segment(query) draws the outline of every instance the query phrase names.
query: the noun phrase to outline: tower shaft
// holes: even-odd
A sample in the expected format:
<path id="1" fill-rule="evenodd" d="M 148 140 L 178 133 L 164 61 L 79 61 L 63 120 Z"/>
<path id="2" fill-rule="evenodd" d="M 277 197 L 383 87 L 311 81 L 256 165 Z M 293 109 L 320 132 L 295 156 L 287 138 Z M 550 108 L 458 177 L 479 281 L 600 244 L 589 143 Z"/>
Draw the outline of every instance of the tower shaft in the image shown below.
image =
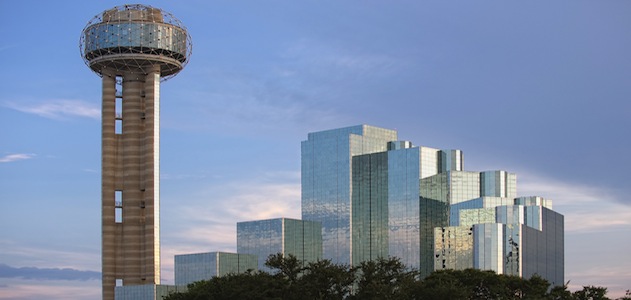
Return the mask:
<path id="1" fill-rule="evenodd" d="M 118 77 L 122 82 L 122 93 L 117 95 L 116 86 L 117 75 L 103 73 L 102 118 L 102 261 L 103 299 L 114 299 L 114 286 L 121 285 L 160 284 L 159 202 L 159 94 L 160 68 L 157 66 L 145 74 L 141 72 L 128 72 Z"/>

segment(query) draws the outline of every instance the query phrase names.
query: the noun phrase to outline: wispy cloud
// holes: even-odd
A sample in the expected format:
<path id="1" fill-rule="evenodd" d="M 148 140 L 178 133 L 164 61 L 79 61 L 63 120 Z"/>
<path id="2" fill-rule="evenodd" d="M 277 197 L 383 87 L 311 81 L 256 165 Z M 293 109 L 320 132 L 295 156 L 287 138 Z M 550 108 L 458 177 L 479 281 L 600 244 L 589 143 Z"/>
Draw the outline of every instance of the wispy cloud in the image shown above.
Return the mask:
<path id="1" fill-rule="evenodd" d="M 223 134 L 227 131 L 244 131 L 250 134 L 278 131 L 278 124 L 286 124 L 281 130 L 303 133 L 314 128 L 329 128 L 333 126 L 344 126 L 357 118 L 357 104 L 365 102 L 366 88 L 382 83 L 383 79 L 394 74 L 405 65 L 399 58 L 387 54 L 371 52 L 362 48 L 339 44 L 329 41 L 301 39 L 288 43 L 284 49 L 277 53 L 277 60 L 261 66 L 255 73 L 241 70 L 209 68 L 201 75 L 208 84 L 198 91 L 183 98 L 190 99 L 189 107 L 194 108 L 177 118 L 177 123 L 166 120 L 161 124 L 171 127 L 190 129 L 200 129 L 200 119 L 207 128 L 213 130 L 220 127 Z"/>
<path id="2" fill-rule="evenodd" d="M 581 290 L 584 285 L 604 286 L 608 288 L 608 297 L 615 298 L 624 296 L 624 291 L 631 288 L 631 283 L 630 285 L 627 278 L 631 278 L 631 270 L 629 270 L 628 266 L 623 264 L 616 266 L 603 266 L 601 265 L 586 269 L 567 273 L 566 278 L 570 280 L 569 289 L 572 290 Z"/>
<path id="3" fill-rule="evenodd" d="M 173 122 L 165 118 L 162 123 L 166 127 L 190 130 L 199 130 L 203 128 L 209 130 L 216 130 L 220 128 L 222 133 L 228 131 L 232 134 L 243 132 L 250 134 L 258 134 L 278 131 L 278 124 L 287 124 L 283 127 L 283 131 L 305 132 L 304 128 L 315 127 L 314 124 L 329 124 L 345 117 L 334 111 L 327 103 L 331 99 L 326 97 L 316 88 L 309 84 L 304 84 L 303 79 L 291 79 L 281 78 L 276 75 L 271 75 L 267 78 L 240 73 L 236 74 L 219 70 L 213 70 L 206 74 L 208 81 L 222 87 L 217 89 L 210 88 L 188 96 L 190 109 L 179 111 L 180 115 L 174 115 L 177 119 Z"/>
<path id="4" fill-rule="evenodd" d="M 13 154 L 5 155 L 4 157 L 0 157 L 0 163 L 4 163 L 13 162 L 17 161 L 30 159 L 35 157 L 36 156 L 35 154 L 19 153 L 17 154 Z"/>
<path id="5" fill-rule="evenodd" d="M 169 232 L 163 232 L 162 239 L 162 269 L 163 280 L 168 283 L 173 277 L 173 255 L 180 254 L 221 251 L 236 252 L 236 222 L 284 217 L 293 218 L 300 218 L 300 181 L 299 173 L 293 172 L 269 172 L 252 179 L 241 179 L 230 182 L 213 184 L 201 189 L 191 198 L 179 202 L 175 205 L 171 206 L 166 202 L 161 205 L 161 209 L 170 211 L 170 215 L 161 217 L 161 225 L 169 228 Z"/>
<path id="6" fill-rule="evenodd" d="M 183 232 L 177 233 L 190 241 L 210 243 L 217 245 L 229 245 L 235 241 L 236 231 L 236 222 L 250 220 L 256 220 L 283 217 L 300 218 L 300 184 L 288 183 L 273 183 L 242 182 L 233 184 L 225 184 L 209 188 L 195 199 L 185 205 L 181 203 L 175 208 L 176 219 L 186 219 L 189 226 L 182 228 Z"/>
<path id="7" fill-rule="evenodd" d="M 48 299 L 81 300 L 92 300 L 101 299 L 101 280 L 78 281 L 60 280 L 32 280 L 17 278 L 5 278 L 0 288 L 0 299 L 23 300 Z"/>
<path id="8" fill-rule="evenodd" d="M 0 249 L 2 249 L 2 257 L 4 261 L 8 261 L 13 264 L 26 265 L 34 265 L 40 268 L 51 268 L 86 269 L 100 269 L 100 252 L 98 246 L 86 249 L 81 247 L 72 249 L 67 249 L 65 245 L 60 249 L 55 246 L 42 247 L 41 245 L 25 244 L 11 240 L 0 239 Z"/>
<path id="9" fill-rule="evenodd" d="M 390 73 L 394 70 L 401 66 L 399 59 L 382 53 L 374 53 L 368 52 L 364 49 L 355 46 L 351 47 L 308 39 L 301 39 L 289 46 L 284 54 L 285 58 L 295 61 L 303 66 L 312 71 L 321 70 L 325 72 L 330 71 L 337 71 L 328 75 L 338 75 L 342 72 L 347 74 L 352 74 L 356 76 L 383 76 Z"/>
<path id="10" fill-rule="evenodd" d="M 565 215 L 565 228 L 566 232 L 578 231 L 583 232 L 608 230 L 614 228 L 626 227 L 631 228 L 631 208 L 616 199 L 617 195 L 616 191 L 602 187 L 566 182 L 539 175 L 527 174 L 521 174 L 518 186 L 520 195 L 535 195 L 554 200 L 553 203 L 554 210 Z"/>
<path id="11" fill-rule="evenodd" d="M 93 271 L 85 271 L 68 268 L 48 268 L 26 267 L 15 268 L 5 264 L 0 264 L 0 278 L 18 278 L 38 280 L 92 280 L 101 279 L 101 273 Z"/>
<path id="12" fill-rule="evenodd" d="M 21 103 L 11 102 L 5 103 L 5 106 L 21 112 L 38 115 L 39 116 L 57 120 L 61 120 L 74 117 L 82 117 L 94 119 L 100 119 L 100 109 L 95 105 L 91 103 L 79 100 L 49 100 L 38 103 Z"/>

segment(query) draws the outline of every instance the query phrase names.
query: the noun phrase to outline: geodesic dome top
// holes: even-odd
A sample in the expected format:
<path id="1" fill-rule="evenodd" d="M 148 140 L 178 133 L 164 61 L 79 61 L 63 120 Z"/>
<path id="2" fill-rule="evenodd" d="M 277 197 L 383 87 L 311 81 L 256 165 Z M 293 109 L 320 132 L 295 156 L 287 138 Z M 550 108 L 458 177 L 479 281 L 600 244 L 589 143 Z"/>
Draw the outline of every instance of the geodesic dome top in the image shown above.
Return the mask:
<path id="1" fill-rule="evenodd" d="M 190 35 L 180 21 L 171 14 L 160 9 L 140 4 L 118 6 L 100 13 L 90 20 L 82 32 L 80 40 L 80 49 L 83 60 L 94 72 L 101 76 L 105 73 L 112 75 L 122 75 L 126 73 L 145 73 L 159 65 L 162 80 L 166 80 L 176 75 L 187 64 L 192 51 L 192 45 Z"/>

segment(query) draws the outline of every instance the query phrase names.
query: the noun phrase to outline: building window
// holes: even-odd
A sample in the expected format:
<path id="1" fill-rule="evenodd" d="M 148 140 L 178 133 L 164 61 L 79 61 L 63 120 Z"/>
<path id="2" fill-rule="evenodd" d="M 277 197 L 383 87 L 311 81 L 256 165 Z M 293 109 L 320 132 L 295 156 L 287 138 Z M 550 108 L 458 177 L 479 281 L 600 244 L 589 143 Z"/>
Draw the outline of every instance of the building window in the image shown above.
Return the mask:
<path id="1" fill-rule="evenodd" d="M 122 223 L 122 216 L 123 210 L 122 212 L 122 207 L 115 207 L 115 223 Z"/>
<path id="2" fill-rule="evenodd" d="M 115 104 L 115 133 L 118 134 L 122 134 L 122 98 L 116 97 Z"/>
<path id="3" fill-rule="evenodd" d="M 123 203 L 122 191 L 118 190 L 116 191 L 115 192 L 115 223 L 122 223 Z"/>

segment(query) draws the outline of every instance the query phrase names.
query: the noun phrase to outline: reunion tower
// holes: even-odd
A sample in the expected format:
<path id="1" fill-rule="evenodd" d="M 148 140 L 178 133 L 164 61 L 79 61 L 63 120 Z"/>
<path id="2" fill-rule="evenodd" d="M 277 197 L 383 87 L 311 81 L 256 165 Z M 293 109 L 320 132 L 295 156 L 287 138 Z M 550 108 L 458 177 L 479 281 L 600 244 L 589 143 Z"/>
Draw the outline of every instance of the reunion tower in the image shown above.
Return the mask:
<path id="1" fill-rule="evenodd" d="M 159 94 L 160 82 L 175 76 L 187 64 L 192 49 L 191 38 L 182 23 L 169 13 L 150 6 L 137 4 L 118 6 L 101 13 L 88 22 L 80 37 L 80 51 L 85 63 L 102 78 L 102 275 L 103 299 L 114 299 L 114 286 L 121 285 L 160 284 L 159 194 Z"/>

